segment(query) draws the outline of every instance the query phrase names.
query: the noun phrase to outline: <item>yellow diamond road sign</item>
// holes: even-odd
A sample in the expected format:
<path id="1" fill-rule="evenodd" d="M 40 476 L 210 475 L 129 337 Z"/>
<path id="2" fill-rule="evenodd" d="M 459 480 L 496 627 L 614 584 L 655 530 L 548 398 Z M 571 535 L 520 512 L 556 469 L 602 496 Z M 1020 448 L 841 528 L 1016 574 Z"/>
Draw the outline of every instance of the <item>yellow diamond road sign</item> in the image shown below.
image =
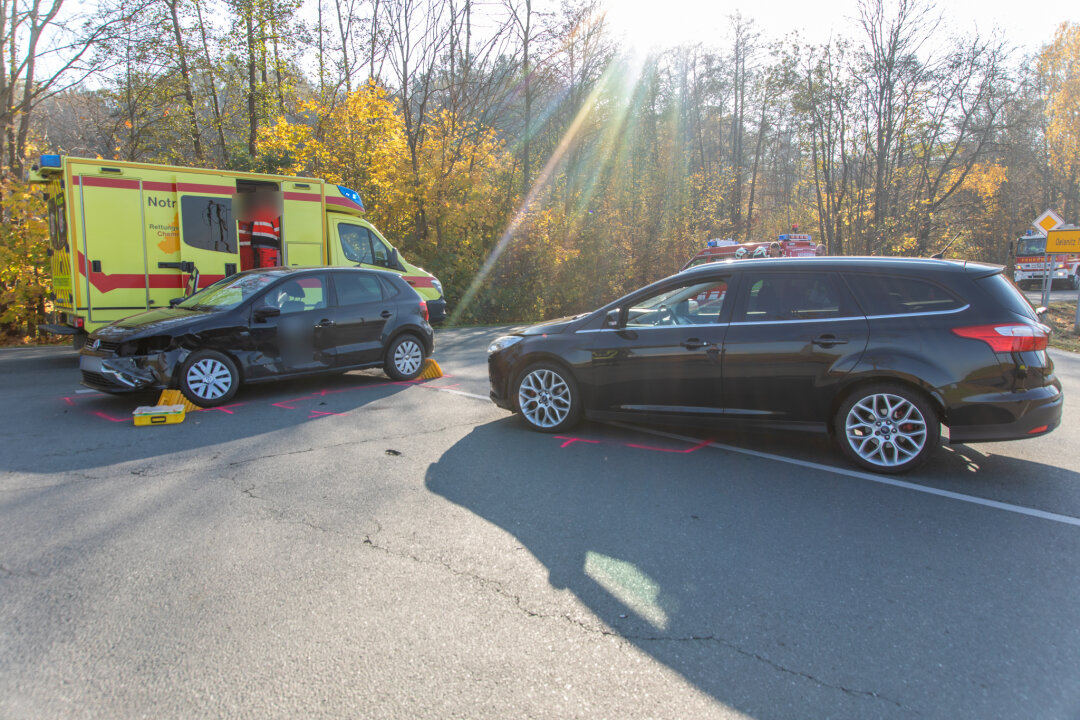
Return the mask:
<path id="1" fill-rule="evenodd" d="M 1046 234 L 1064 224 L 1064 221 L 1055 211 L 1048 209 L 1034 221 L 1034 225 L 1039 228 Z"/>

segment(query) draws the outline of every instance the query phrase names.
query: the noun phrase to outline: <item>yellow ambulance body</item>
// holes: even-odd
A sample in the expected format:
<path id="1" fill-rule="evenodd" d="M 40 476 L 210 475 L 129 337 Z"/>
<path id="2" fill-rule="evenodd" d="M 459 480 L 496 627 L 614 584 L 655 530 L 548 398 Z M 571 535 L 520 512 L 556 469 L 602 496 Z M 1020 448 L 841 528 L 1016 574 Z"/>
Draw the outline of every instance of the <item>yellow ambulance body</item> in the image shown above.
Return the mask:
<path id="1" fill-rule="evenodd" d="M 405 261 L 372 224 L 362 218 L 364 207 L 356 191 L 318 179 L 267 175 L 46 155 L 31 172 L 30 180 L 44 185 L 49 217 L 54 316 L 41 330 L 75 337 L 76 347 L 91 330 L 144 310 L 169 305 L 170 301 L 247 268 L 251 255 L 240 251 L 237 201 L 247 193 L 273 194 L 280 209 L 281 263 L 288 266 L 364 266 L 399 272 L 427 302 L 432 322 L 446 316 L 441 283 L 429 273 Z"/>

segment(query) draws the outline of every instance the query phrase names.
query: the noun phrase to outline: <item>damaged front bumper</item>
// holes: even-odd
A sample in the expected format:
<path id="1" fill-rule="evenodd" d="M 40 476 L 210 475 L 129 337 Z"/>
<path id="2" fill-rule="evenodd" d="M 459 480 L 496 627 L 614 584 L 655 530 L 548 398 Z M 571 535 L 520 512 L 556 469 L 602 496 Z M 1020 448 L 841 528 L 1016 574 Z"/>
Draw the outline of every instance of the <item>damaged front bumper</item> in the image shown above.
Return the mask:
<path id="1" fill-rule="evenodd" d="M 141 356 L 122 357 L 97 355 L 84 352 L 80 357 L 80 369 L 82 376 L 82 385 L 92 389 L 109 393 L 125 393 L 148 389 L 166 389 L 171 387 L 174 370 L 188 353 L 182 349 Z"/>

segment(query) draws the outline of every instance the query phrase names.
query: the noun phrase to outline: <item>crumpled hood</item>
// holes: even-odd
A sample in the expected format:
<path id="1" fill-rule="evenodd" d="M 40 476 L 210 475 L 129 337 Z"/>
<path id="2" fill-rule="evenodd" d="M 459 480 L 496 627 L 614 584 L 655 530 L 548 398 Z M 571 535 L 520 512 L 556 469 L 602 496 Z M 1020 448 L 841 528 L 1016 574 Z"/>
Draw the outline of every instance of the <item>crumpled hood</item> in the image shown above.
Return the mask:
<path id="1" fill-rule="evenodd" d="M 96 331 L 95 336 L 102 338 L 111 338 L 128 337 L 138 334 L 155 334 L 164 332 L 175 333 L 175 329 L 186 324 L 194 324 L 205 317 L 206 313 L 198 311 L 170 307 L 150 310 L 115 322 Z"/>

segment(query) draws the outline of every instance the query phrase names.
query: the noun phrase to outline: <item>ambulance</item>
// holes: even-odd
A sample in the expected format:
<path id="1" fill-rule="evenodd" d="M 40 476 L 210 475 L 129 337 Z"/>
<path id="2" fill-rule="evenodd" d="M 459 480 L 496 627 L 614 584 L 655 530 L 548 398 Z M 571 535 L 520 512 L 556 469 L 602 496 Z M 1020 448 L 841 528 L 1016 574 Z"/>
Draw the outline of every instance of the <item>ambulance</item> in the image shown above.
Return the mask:
<path id="1" fill-rule="evenodd" d="M 1026 289 L 1040 287 L 1044 284 L 1047 271 L 1046 242 L 1047 235 L 1028 230 L 1028 233 L 1018 239 L 1014 248 L 1015 256 L 1014 282 L 1019 286 Z M 1080 252 L 1051 255 L 1051 286 L 1062 285 L 1070 289 L 1080 289 Z"/>
<path id="2" fill-rule="evenodd" d="M 71 337 L 79 348 L 88 333 L 107 324 L 148 309 L 169 306 L 170 302 L 250 267 L 254 255 L 244 244 L 243 212 L 250 197 L 269 198 L 279 213 L 280 261 L 283 266 L 363 266 L 397 272 L 426 300 L 432 321 L 444 319 L 446 305 L 441 284 L 433 275 L 408 262 L 363 216 L 363 202 L 355 190 L 318 179 L 258 174 L 46 155 L 31 169 L 30 182 L 42 184 L 48 209 L 53 315 L 41 330 Z"/>

